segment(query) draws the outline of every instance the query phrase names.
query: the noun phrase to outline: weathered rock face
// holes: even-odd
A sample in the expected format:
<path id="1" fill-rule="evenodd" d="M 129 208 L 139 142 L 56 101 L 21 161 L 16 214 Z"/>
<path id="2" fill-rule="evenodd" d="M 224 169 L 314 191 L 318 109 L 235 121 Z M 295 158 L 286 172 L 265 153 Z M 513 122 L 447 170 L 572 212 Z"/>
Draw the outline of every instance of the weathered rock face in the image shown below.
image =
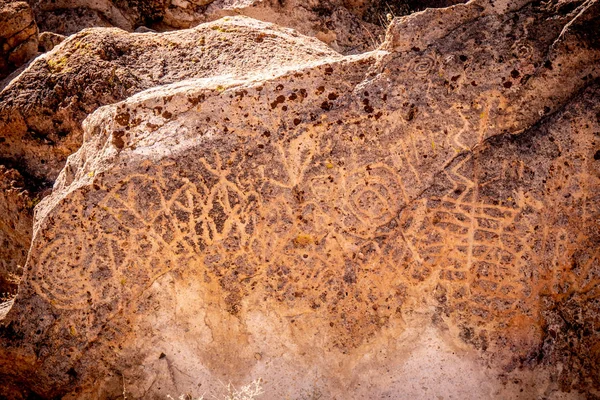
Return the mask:
<path id="1" fill-rule="evenodd" d="M 82 140 L 81 121 L 100 106 L 117 102 L 145 89 L 191 78 L 203 78 L 218 75 L 227 75 L 233 77 L 247 77 L 258 72 L 267 74 L 293 66 L 302 61 L 308 61 L 338 54 L 317 40 L 307 40 L 290 30 L 242 17 L 231 17 L 190 30 L 161 34 L 129 34 L 119 29 L 98 29 L 86 30 L 70 37 L 53 51 L 38 58 L 16 79 L 0 93 L 0 134 L 4 139 L 0 145 L 0 153 L 2 158 L 19 161 L 23 169 L 37 178 L 53 181 L 63 167 L 67 157 L 78 149 Z"/>
<path id="2" fill-rule="evenodd" d="M 0 166 L 0 212 L 2 216 L 2 222 L 0 232 L 0 241 L 2 245 L 0 249 L 0 296 L 5 293 L 5 297 L 16 292 L 18 281 L 24 265 L 31 239 L 33 219 L 33 209 L 37 201 L 24 189 L 24 181 L 18 171 L 13 169 L 8 169 L 4 166 Z"/>
<path id="3" fill-rule="evenodd" d="M 148 1 L 138 0 L 55 0 L 51 1 L 45 0 L 28 0 L 35 11 L 42 31 L 49 31 L 69 35 L 86 28 L 97 27 L 118 27 L 125 30 L 132 31 L 136 26 L 149 24 L 158 21 L 162 18 L 167 3 L 163 0 L 152 0 Z"/>
<path id="4" fill-rule="evenodd" d="M 50 1 L 46 0 L 31 0 L 30 2 L 36 11 L 42 30 L 68 35 L 89 27 L 102 26 L 112 26 L 131 31 L 140 26 L 147 26 L 160 30 L 183 29 L 224 17 L 244 15 L 264 21 L 293 28 L 306 35 L 316 37 L 328 44 L 337 51 L 354 54 L 371 50 L 378 46 L 384 32 L 380 25 L 389 11 L 383 7 L 371 7 L 368 12 L 364 12 L 371 2 L 357 3 L 340 1 L 300 0 L 175 0 L 171 1 L 159 0 L 146 1 L 134 0 L 97 1 L 75 0 Z"/>
<path id="5" fill-rule="evenodd" d="M 34 201 L 25 188 L 25 183 L 19 171 L 5 166 L 7 160 L 2 160 L 0 167 L 0 220 L 0 301 L 10 297 L 15 294 L 22 267 L 25 263 L 28 248 L 30 244 L 33 219 L 33 211 Z M 37 53 L 38 43 L 38 31 L 33 16 L 32 10 L 26 2 L 0 1 L 0 80 L 6 77 L 17 68 L 25 63 Z M 0 135 L 0 142 L 6 142 L 6 135 Z"/>
<path id="6" fill-rule="evenodd" d="M 40 30 L 43 32 L 50 32 L 60 34 L 67 36 L 88 28 L 101 27 L 111 28 L 109 27 L 121 27 L 118 24 L 114 25 L 100 12 L 96 10 L 80 7 L 75 8 L 61 9 L 41 9 L 36 12 Z M 130 28 L 130 24 L 125 25 Z"/>
<path id="7" fill-rule="evenodd" d="M 37 54 L 38 44 L 38 30 L 34 20 L 32 10 L 26 2 L 22 1 L 12 1 L 2 0 L 0 3 L 0 80 L 10 74 L 13 70 L 22 65 Z"/>
<path id="8" fill-rule="evenodd" d="M 384 26 L 388 25 L 392 17 L 405 15 L 428 8 L 444 7 L 464 2 L 464 0 L 388 1 L 354 0 L 213 0 L 154 0 L 150 1 L 128 0 L 106 0 L 100 1 L 78 0 L 29 0 L 34 8 L 42 31 L 48 31 L 69 35 L 89 27 L 117 27 L 131 32 L 139 27 L 148 27 L 160 31 L 188 28 L 227 16 L 238 16 L 242 15 L 296 29 L 305 35 L 316 37 L 343 54 L 356 54 L 375 49 L 380 43 L 384 34 Z"/>
<path id="9" fill-rule="evenodd" d="M 540 3 L 479 1 L 395 19 L 380 50 L 347 58 L 327 52 L 285 64 L 285 58 L 243 66 L 245 73 L 228 76 L 229 69 L 211 71 L 212 78 L 190 80 L 151 89 L 96 111 L 85 122 L 83 147 L 68 159 L 51 194 L 36 209 L 34 236 L 18 298 L 3 322 L 0 374 L 5 392 L 81 398 L 151 398 L 215 392 L 222 381 L 243 382 L 263 377 L 267 398 L 434 398 L 439 395 L 472 398 L 535 398 L 539 396 L 597 396 L 600 385 L 600 292 L 600 31 L 600 1 Z"/>
<path id="10" fill-rule="evenodd" d="M 318 38 L 343 54 L 356 54 L 375 49 L 380 43 L 384 34 L 384 27 L 388 25 L 393 16 L 401 16 L 426 9 L 444 7 L 465 2 L 464 0 L 375 1 L 367 0 L 177 0 L 104 0 L 100 1 L 78 0 L 29 0 L 37 15 L 41 30 L 70 35 L 86 28 L 97 27 L 117 27 L 131 32 L 140 27 L 148 27 L 160 31 L 188 28 L 227 16 L 246 16 L 298 30 L 302 34 Z"/>
<path id="11" fill-rule="evenodd" d="M 268 73 L 292 66 L 301 61 L 315 60 L 327 56 L 340 56 L 317 39 L 299 38 L 297 33 L 268 24 L 240 17 L 232 17 L 191 30 L 158 35 L 130 34 L 118 29 L 103 29 L 87 30 L 71 37 L 56 50 L 38 58 L 0 93 L 0 156 L 3 161 L 18 166 L 26 178 L 21 189 L 27 189 L 32 198 L 41 198 L 65 164 L 66 158 L 78 149 L 82 141 L 81 121 L 100 106 L 116 102 L 145 89 L 191 78 L 200 78 L 221 74 L 233 77 L 246 77 L 254 71 Z M 30 241 L 23 239 L 31 234 L 32 227 L 31 210 L 10 203 L 11 194 L 6 193 L 0 200 L 0 207 L 23 210 L 20 216 L 13 216 L 30 225 L 28 229 L 20 231 L 17 238 L 13 238 L 14 229 L 10 227 L 11 216 L 0 226 L 0 236 L 23 247 L 6 246 L 1 255 L 0 279 L 15 269 L 4 266 L 22 262 Z"/>
<path id="12" fill-rule="evenodd" d="M 51 50 L 67 38 L 63 35 L 50 32 L 44 32 L 39 35 L 39 47 L 43 52 L 47 52 Z"/>

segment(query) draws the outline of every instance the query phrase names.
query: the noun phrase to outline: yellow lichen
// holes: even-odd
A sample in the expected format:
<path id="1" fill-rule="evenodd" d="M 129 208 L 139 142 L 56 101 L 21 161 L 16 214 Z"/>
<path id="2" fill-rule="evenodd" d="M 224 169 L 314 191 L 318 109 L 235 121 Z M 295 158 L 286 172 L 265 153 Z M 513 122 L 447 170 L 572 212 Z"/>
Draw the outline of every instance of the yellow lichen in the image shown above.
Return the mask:
<path id="1" fill-rule="evenodd" d="M 47 60 L 47 64 L 50 69 L 52 73 L 57 73 L 62 71 L 67 66 L 68 62 L 68 61 L 67 57 L 63 56 L 58 58 L 53 58 L 49 60 Z"/>
<path id="2" fill-rule="evenodd" d="M 40 203 L 41 199 L 37 197 L 35 197 L 35 198 L 27 200 L 25 206 L 29 209 L 33 209 Z"/>
<path id="3" fill-rule="evenodd" d="M 297 246 L 304 247 L 309 245 L 313 243 L 314 241 L 312 236 L 308 234 L 299 234 L 294 240 L 294 244 Z"/>

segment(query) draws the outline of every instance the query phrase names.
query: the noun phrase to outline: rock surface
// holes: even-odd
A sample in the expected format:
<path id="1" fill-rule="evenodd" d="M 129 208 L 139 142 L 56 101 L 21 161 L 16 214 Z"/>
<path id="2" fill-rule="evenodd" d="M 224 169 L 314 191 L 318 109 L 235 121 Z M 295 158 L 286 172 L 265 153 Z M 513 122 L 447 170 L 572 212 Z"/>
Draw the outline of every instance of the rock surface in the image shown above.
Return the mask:
<path id="1" fill-rule="evenodd" d="M 30 244 L 33 224 L 33 209 L 37 202 L 24 188 L 24 180 L 16 169 L 8 169 L 4 166 L 0 166 L 0 214 L 2 218 L 0 226 L 0 270 L 0 297 L 16 294 L 19 278 L 22 273 L 22 268 L 25 264 L 28 249 Z"/>
<path id="2" fill-rule="evenodd" d="M 2 0 L 0 3 L 0 79 L 4 78 L 18 67 L 24 64 L 35 55 L 37 54 L 38 42 L 38 29 L 33 17 L 33 12 L 27 3 L 23 1 L 14 1 Z"/>
<path id="3" fill-rule="evenodd" d="M 42 30 L 69 35 L 86 28 L 102 26 L 107 27 L 117 27 L 131 32 L 142 25 L 162 31 L 167 30 L 188 28 L 227 16 L 236 16 L 243 15 L 295 29 L 306 35 L 316 37 L 325 42 L 338 51 L 345 53 L 358 53 L 373 49 L 379 44 L 384 31 L 380 25 L 388 23 L 385 18 L 389 10 L 378 2 L 347 2 L 339 0 L 328 1 L 312 0 L 164 0 L 104 0 L 100 1 L 78 0 L 29 0 L 35 10 Z M 441 2 L 426 2 L 441 7 Z"/>
<path id="4" fill-rule="evenodd" d="M 100 1 L 78 0 L 29 0 L 36 12 L 41 30 L 70 35 L 86 28 L 97 27 L 117 27 L 131 32 L 141 27 L 161 31 L 188 28 L 227 16 L 246 16 L 298 30 L 302 34 L 318 38 L 343 54 L 356 54 L 375 49 L 379 45 L 384 34 L 384 27 L 390 23 L 393 16 L 400 16 L 430 8 L 445 7 L 464 2 L 464 0 L 376 1 L 366 0 L 201 0 L 104 0 Z"/>
<path id="5" fill-rule="evenodd" d="M 33 210 L 33 199 L 29 197 L 23 178 L 19 171 L 5 166 L 6 162 L 0 158 L 0 216 L 0 291 L 0 300 L 15 294 L 21 269 L 25 262 L 27 252 L 31 238 Z M 36 55 L 38 50 L 38 30 L 34 20 L 32 10 L 26 2 L 14 1 L 0 1 L 0 80 L 5 78 Z M 0 143 L 4 143 L 9 133 L 2 132 L 0 136 Z"/>
<path id="6" fill-rule="evenodd" d="M 18 161 L 24 170 L 37 178 L 53 182 L 64 165 L 67 157 L 78 149 L 82 140 L 81 121 L 100 106 L 117 102 L 146 89 L 191 78 L 204 78 L 219 75 L 234 77 L 247 77 L 258 72 L 266 74 L 291 67 L 303 61 L 316 60 L 325 56 L 340 56 L 317 40 L 300 37 L 296 32 L 243 17 L 230 17 L 189 30 L 160 34 L 131 34 L 116 28 L 86 30 L 70 37 L 54 50 L 38 58 L 0 93 L 0 134 L 4 139 L 0 145 L 0 157 Z"/>
<path id="7" fill-rule="evenodd" d="M 384 30 L 381 26 L 365 21 L 357 9 L 339 0 L 327 1 L 289 0 L 282 1 L 275 0 L 216 0 L 210 4 L 202 14 L 188 17 L 189 22 L 179 16 L 183 11 L 171 8 L 165 16 L 164 22 L 174 26 L 178 21 L 184 27 L 188 24 L 194 24 L 195 20 L 202 21 L 212 20 L 227 15 L 243 15 L 293 28 L 305 35 L 315 37 L 331 46 L 335 50 L 344 54 L 355 54 L 375 49 L 379 45 L 384 34 Z"/>
<path id="8" fill-rule="evenodd" d="M 263 21 L 293 28 L 304 34 L 322 39 L 338 51 L 349 52 L 361 52 L 375 48 L 383 32 L 382 28 L 361 18 L 360 7 L 337 0 L 324 2 L 320 1 L 294 0 L 281 1 L 277 0 L 177 0 L 173 1 L 157 0 L 146 1 L 134 0 L 105 0 L 101 1 L 73 0 L 50 1 L 46 0 L 31 0 L 30 2 L 35 10 L 42 30 L 68 35 L 75 33 L 83 29 L 100 26 L 109 27 L 117 27 L 131 32 L 141 26 L 145 26 L 165 30 L 190 28 L 196 25 L 229 16 L 246 15 Z"/>
<path id="9" fill-rule="evenodd" d="M 50 32 L 44 32 L 39 35 L 39 47 L 42 52 L 47 52 L 51 50 L 67 38 L 63 35 Z"/>
<path id="10" fill-rule="evenodd" d="M 80 147 L 82 140 L 81 123 L 86 116 L 102 105 L 114 103 L 145 89 L 191 78 L 199 78 L 222 74 L 231 77 L 247 77 L 256 71 L 266 74 L 325 56 L 340 56 L 318 40 L 301 38 L 295 32 L 243 17 L 231 17 L 190 30 L 157 35 L 147 34 L 129 34 L 116 28 L 86 30 L 69 38 L 53 51 L 38 58 L 0 93 L 0 160 L 11 165 L 17 165 L 21 173 L 27 177 L 22 184 L 34 199 L 43 197 L 65 164 L 66 158 Z M 0 235 L 16 245 L 4 247 L 0 257 L 0 279 L 14 272 L 14 265 L 24 262 L 23 255 L 29 245 L 32 228 L 31 210 L 9 202 L 13 195 L 5 192 L 0 199 L 0 207 L 23 211 L 20 216 L 11 214 L 0 226 Z M 11 222 L 15 218 L 30 226 L 15 237 Z"/>
<path id="11" fill-rule="evenodd" d="M 33 239 L 18 297 L 0 326 L 0 394 L 14 398 L 30 396 L 77 398 L 153 398 L 218 392 L 223 382 L 244 383 L 262 377 L 267 398 L 437 398 L 593 398 L 600 395 L 600 56 L 600 1 L 477 1 L 395 19 L 380 50 L 345 58 L 333 52 L 300 53 L 319 42 L 299 36 L 262 48 L 255 42 L 243 58 L 236 46 L 224 48 L 203 76 L 182 72 L 194 48 L 185 47 L 172 70 L 153 88 L 93 112 L 84 122 L 84 142 L 59 175 L 52 194 L 37 205 Z M 63 48 L 119 36 L 101 50 L 119 52 L 119 42 L 142 36 L 95 29 L 69 39 L 35 63 L 50 64 Z M 245 31 L 216 24 L 177 34 L 189 38 L 201 30 L 218 32 L 236 44 Z M 138 79 L 156 85 L 150 66 Z M 61 166 L 58 162 L 47 167 L 35 166 L 49 176 Z M 298 42 L 285 56 L 265 57 Z M 148 43 L 168 37 L 145 33 Z M 213 59 L 204 53 L 197 62 Z"/>

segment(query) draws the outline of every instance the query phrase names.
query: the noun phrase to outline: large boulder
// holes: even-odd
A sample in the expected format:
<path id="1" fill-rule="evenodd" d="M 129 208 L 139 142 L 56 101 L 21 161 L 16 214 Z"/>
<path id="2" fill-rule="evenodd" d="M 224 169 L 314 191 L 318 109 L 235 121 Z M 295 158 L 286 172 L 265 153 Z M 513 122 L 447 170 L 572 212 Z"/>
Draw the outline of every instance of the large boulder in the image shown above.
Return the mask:
<path id="1" fill-rule="evenodd" d="M 117 102 L 148 88 L 192 78 L 204 78 L 219 75 L 238 77 L 261 74 L 268 75 L 303 62 L 339 54 L 317 40 L 300 37 L 294 31 L 242 17 L 228 17 L 215 22 L 201 25 L 194 29 L 160 34 L 129 34 L 123 30 L 98 28 L 83 31 L 70 37 L 50 52 L 39 57 L 0 93 L 0 157 L 18 162 L 23 169 L 37 178 L 53 181 L 63 167 L 67 157 L 78 149 L 82 141 L 81 121 L 100 106 Z"/>
<path id="2" fill-rule="evenodd" d="M 385 28 L 391 21 L 393 17 L 405 15 L 428 8 L 444 7 L 465 2 L 464 0 L 427 0 L 385 1 L 363 0 L 183 0 L 104 0 L 100 1 L 78 0 L 29 0 L 36 12 L 41 30 L 69 35 L 86 28 L 100 26 L 107 27 L 114 26 L 131 32 L 139 27 L 146 27 L 161 31 L 188 28 L 227 16 L 237 16 L 242 15 L 292 28 L 305 35 L 316 37 L 329 45 L 335 50 L 345 54 L 355 54 L 375 49 L 382 40 Z"/>
<path id="3" fill-rule="evenodd" d="M 76 151 L 82 143 L 82 130 L 81 123 L 86 116 L 102 105 L 114 103 L 145 89 L 191 78 L 203 78 L 221 74 L 233 77 L 248 77 L 253 74 L 268 75 L 303 62 L 320 59 L 325 56 L 338 57 L 339 55 L 316 39 L 301 38 L 295 32 L 243 17 L 231 17 L 190 30 L 163 34 L 129 34 L 116 28 L 87 30 L 71 37 L 53 51 L 38 58 L 0 93 L 0 164 L 11 166 L 11 174 L 20 175 L 18 179 L 0 172 L 0 241 L 3 245 L 0 254 L 0 293 L 14 291 L 13 277 L 22 270 L 30 243 L 33 221 L 33 206 L 47 194 L 68 156 Z"/>
<path id="4" fill-rule="evenodd" d="M 76 398 L 159 398 L 218 393 L 224 382 L 242 383 L 262 378 L 266 398 L 459 398 L 505 398 L 576 395 L 594 397 L 600 386 L 600 291 L 600 144 L 600 1 L 544 2 L 478 0 L 445 9 L 429 10 L 393 21 L 381 49 L 358 56 L 294 54 L 262 63 L 258 61 L 281 47 L 255 47 L 254 63 L 207 72 L 206 77 L 156 87 L 95 111 L 84 123 L 84 142 L 60 173 L 52 194 L 37 205 L 33 239 L 19 293 L 0 329 L 0 388 L 10 395 Z M 244 34 L 214 25 L 225 42 Z M 217 54 L 242 62 L 236 46 Z M 313 40 L 296 36 L 300 49 L 314 46 Z"/>
<path id="5" fill-rule="evenodd" d="M 161 21 L 167 2 L 163 0 L 32 0 L 28 0 L 35 12 L 42 31 L 49 31 L 67 35 L 75 33 L 86 28 L 97 27 L 118 27 L 125 30 L 132 31 L 135 27 Z"/>
<path id="6" fill-rule="evenodd" d="M 25 188 L 24 179 L 17 170 L 7 168 L 0 164 L 0 215 L 2 215 L 0 233 L 0 297 L 9 298 L 16 294 L 19 280 L 22 273 L 22 268 L 25 264 L 28 249 L 31 241 L 33 214 L 33 208 L 39 200 L 31 196 Z"/>
<path id="7" fill-rule="evenodd" d="M 31 8 L 25 1 L 14 1 L 2 0 L 0 3 L 0 79 L 4 78 L 17 68 L 25 63 L 38 53 L 38 29 L 33 17 L 33 13 Z"/>
<path id="8" fill-rule="evenodd" d="M 328 1 L 318 0 L 152 0 L 94 0 L 30 0 L 42 30 L 68 35 L 89 27 L 100 26 L 112 26 L 131 31 L 143 25 L 160 31 L 188 28 L 227 16 L 243 15 L 295 29 L 306 35 L 316 37 L 325 42 L 337 51 L 345 53 L 358 53 L 374 49 L 379 45 L 384 32 L 381 23 L 387 23 L 385 17 L 388 11 L 385 7 L 373 8 L 365 12 L 367 5 L 339 0 Z"/>

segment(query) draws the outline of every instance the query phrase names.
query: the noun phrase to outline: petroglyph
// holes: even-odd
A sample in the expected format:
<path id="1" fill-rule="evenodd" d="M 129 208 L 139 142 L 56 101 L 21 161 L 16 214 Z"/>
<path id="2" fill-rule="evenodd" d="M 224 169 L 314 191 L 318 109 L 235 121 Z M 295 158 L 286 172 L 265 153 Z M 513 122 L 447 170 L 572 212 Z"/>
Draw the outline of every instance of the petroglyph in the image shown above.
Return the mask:
<path id="1" fill-rule="evenodd" d="M 436 59 L 431 55 L 425 55 L 427 56 L 418 57 L 412 60 L 410 64 L 409 70 L 413 72 L 417 75 L 425 76 L 430 74 L 434 69 L 436 65 Z"/>
<path id="2" fill-rule="evenodd" d="M 304 370 L 326 383 L 319 388 L 328 398 L 387 397 L 417 378 L 398 377 L 409 348 L 426 328 L 466 362 L 489 374 L 494 396 L 534 398 L 560 389 L 592 393 L 597 381 L 600 258 L 598 226 L 600 197 L 598 52 L 589 36 L 570 34 L 576 14 L 554 18 L 553 4 L 524 4 L 504 15 L 487 1 L 444 10 L 463 22 L 451 29 L 432 10 L 394 23 L 380 51 L 352 57 L 332 56 L 245 79 L 224 77 L 180 82 L 156 88 L 95 112 L 86 119 L 86 141 L 61 173 L 53 194 L 38 206 L 35 233 L 20 294 L 6 318 L 12 337 L 32 331 L 27 339 L 36 344 L 35 371 L 73 383 L 64 393 L 87 385 L 100 393 L 97 376 L 126 376 L 139 383 L 135 397 L 166 394 L 166 388 L 197 390 L 197 375 L 207 382 L 262 373 L 274 383 L 274 398 L 307 392 L 311 383 L 289 383 Z M 437 27 L 415 38 L 413 47 L 400 42 L 418 27 Z M 554 43 L 559 38 L 587 55 L 575 57 Z M 44 312 L 43 320 L 18 316 Z"/>

